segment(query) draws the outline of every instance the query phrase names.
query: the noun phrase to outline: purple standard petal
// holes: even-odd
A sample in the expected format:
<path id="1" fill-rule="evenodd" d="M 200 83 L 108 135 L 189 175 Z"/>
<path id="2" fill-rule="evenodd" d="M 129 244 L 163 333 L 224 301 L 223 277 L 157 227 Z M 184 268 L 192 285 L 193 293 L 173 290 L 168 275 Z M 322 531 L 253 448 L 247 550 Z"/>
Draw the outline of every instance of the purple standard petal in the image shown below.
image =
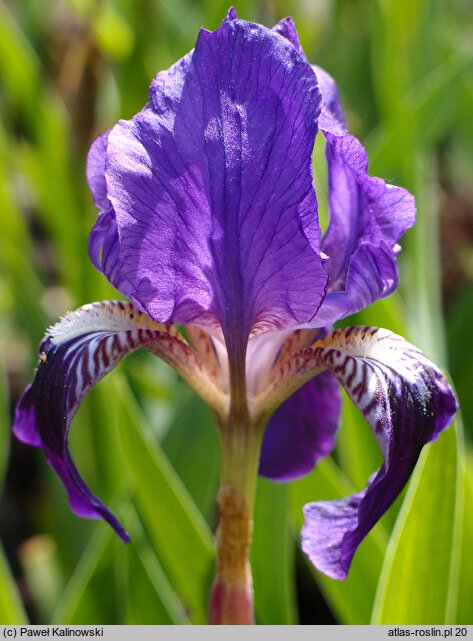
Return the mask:
<path id="1" fill-rule="evenodd" d="M 335 80 L 323 68 L 316 66 L 312 66 L 315 72 L 317 77 L 319 88 L 323 98 L 320 118 L 319 119 L 319 127 L 325 134 L 329 133 L 335 135 L 347 135 L 346 123 Z"/>
<path id="2" fill-rule="evenodd" d="M 379 178 L 368 176 L 368 160 L 364 148 L 356 138 L 348 134 L 335 81 L 328 73 L 319 67 L 314 66 L 322 99 L 319 127 L 327 139 L 326 152 L 328 165 L 330 225 L 322 241 L 322 249 L 329 257 L 327 268 L 329 272 L 328 292 L 311 326 L 330 324 L 369 305 L 378 299 L 388 295 L 396 288 L 398 279 L 396 257 L 400 249 L 397 243 L 402 234 L 415 222 L 415 204 L 413 196 L 404 189 L 389 185 Z M 289 41 L 300 55 L 304 56 L 293 22 L 288 18 L 277 24 L 273 29 Z"/>
<path id="3" fill-rule="evenodd" d="M 415 206 L 413 196 L 403 189 L 388 185 L 381 179 L 367 176 L 368 160 L 364 148 L 356 138 L 350 135 L 336 136 L 327 133 L 327 157 L 329 168 L 329 186 L 330 224 L 323 241 L 323 247 L 331 258 L 329 262 L 329 291 L 343 290 L 352 265 L 357 263 L 359 251 L 365 244 L 377 249 L 381 245 L 390 249 L 393 263 L 398 252 L 397 242 L 406 229 L 413 225 L 415 218 Z M 393 283 L 386 283 L 386 294 L 393 290 Z M 347 296 L 352 293 L 347 288 Z"/>
<path id="4" fill-rule="evenodd" d="M 328 372 L 324 372 L 302 386 L 279 407 L 270 419 L 263 441 L 259 473 L 274 480 L 285 481 L 297 478 L 310 472 L 318 460 L 331 452 L 335 444 L 335 434 L 339 421 L 341 402 L 339 385 L 335 377 Z"/>
<path id="5" fill-rule="evenodd" d="M 102 212 L 106 211 L 111 208 L 111 204 L 108 198 L 105 176 L 105 165 L 109 131 L 107 131 L 96 138 L 92 144 L 87 157 L 87 165 L 86 170 L 87 180 L 93 196 L 94 203 L 98 209 Z"/>
<path id="6" fill-rule="evenodd" d="M 94 385 L 98 382 L 129 353 L 141 347 L 146 347 L 172 364 L 185 376 L 186 369 L 197 369 L 192 361 L 193 354 L 188 346 L 174 329 L 157 324 L 130 304 L 119 302 L 113 303 L 107 302 L 87 305 L 69 314 L 59 323 L 50 329 L 40 347 L 40 362 L 33 384 L 27 387 L 16 408 L 13 431 L 18 439 L 28 444 L 43 448 L 48 461 L 65 485 L 73 511 L 78 515 L 90 518 L 103 518 L 115 529 L 122 539 L 127 540 L 128 536 L 122 526 L 98 498 L 91 493 L 80 476 L 71 458 L 68 448 L 68 437 L 70 424 L 82 400 Z M 196 370 L 196 374 L 208 391 L 212 386 L 211 382 L 206 381 L 204 372 Z"/>
<path id="7" fill-rule="evenodd" d="M 324 296 L 327 276 L 319 250 L 319 230 L 316 199 L 312 184 L 311 153 L 316 133 L 320 99 L 315 74 L 286 39 L 264 27 L 240 21 L 232 14 L 216 32 L 201 31 L 194 51 L 154 80 L 150 90 L 150 103 L 132 121 L 121 121 L 109 134 L 106 164 L 107 194 L 115 210 L 119 241 L 120 276 L 132 287 L 126 294 L 158 321 L 201 325 L 221 323 L 229 351 L 243 350 L 248 334 L 271 328 L 283 328 L 312 319 Z"/>
<path id="8" fill-rule="evenodd" d="M 271 30 L 287 39 L 293 46 L 296 50 L 299 55 L 306 61 L 306 58 L 300 43 L 298 34 L 294 23 L 292 17 L 286 17 L 277 23 Z"/>
<path id="9" fill-rule="evenodd" d="M 341 107 L 335 82 L 324 70 L 315 67 L 323 100 L 322 110 L 319 125 L 326 138 L 326 151 L 328 166 L 330 222 L 329 227 L 322 241 L 322 249 L 330 258 L 327 264 L 329 275 L 328 293 L 318 315 L 319 323 L 329 323 L 360 310 L 394 291 L 398 281 L 396 256 L 399 251 L 398 240 L 415 221 L 415 202 L 413 196 L 404 189 L 386 184 L 382 179 L 368 176 L 368 161 L 365 149 L 357 139 L 346 132 L 343 111 Z"/>
<path id="10" fill-rule="evenodd" d="M 447 427 L 457 409 L 457 403 L 454 393 L 441 373 L 421 352 L 401 338 L 384 329 L 351 327 L 336 331 L 306 351 L 306 359 L 314 358 L 312 365 L 325 365 L 329 371 L 333 372 L 370 424 L 384 457 L 384 464 L 369 480 L 367 488 L 358 494 L 335 501 L 323 501 L 306 505 L 304 509 L 305 523 L 302 533 L 303 549 L 317 568 L 333 578 L 341 580 L 345 578 L 357 547 L 363 539 L 400 493 L 409 478 L 424 444 L 435 439 L 441 431 Z"/>
<path id="11" fill-rule="evenodd" d="M 119 255 L 119 241 L 114 209 L 108 197 L 105 176 L 105 166 L 109 131 L 97 137 L 91 147 L 87 159 L 87 179 L 92 192 L 95 205 L 101 210 L 97 221 L 90 234 L 88 245 L 89 257 L 96 268 L 101 271 L 116 288 L 125 295 L 129 294 L 130 287 L 122 273 Z"/>

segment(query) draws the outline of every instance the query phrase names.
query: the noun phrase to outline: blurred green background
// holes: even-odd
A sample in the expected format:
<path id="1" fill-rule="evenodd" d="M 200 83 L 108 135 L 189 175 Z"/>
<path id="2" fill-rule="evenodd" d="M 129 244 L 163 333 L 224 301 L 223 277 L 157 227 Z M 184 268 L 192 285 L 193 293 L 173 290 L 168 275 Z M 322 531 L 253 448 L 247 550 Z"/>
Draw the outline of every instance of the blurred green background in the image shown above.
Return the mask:
<path id="1" fill-rule="evenodd" d="M 96 216 L 85 180 L 85 155 L 93 138 L 122 118 L 129 118 L 145 104 L 150 80 L 193 47 L 199 27 L 217 28 L 228 8 L 227 2 L 208 0 L 3 0 L 0 4 L 0 477 L 3 492 L 0 508 L 0 623 L 158 624 L 204 622 L 207 595 L 212 575 L 218 460 L 216 433 L 210 413 L 169 368 L 148 354 L 133 354 L 92 392 L 75 419 L 71 437 L 73 454 L 90 487 L 121 516 L 132 536 L 132 545 L 124 546 L 106 524 L 78 519 L 70 511 L 62 488 L 38 452 L 10 440 L 12 406 L 35 368 L 37 347 L 46 327 L 69 309 L 91 301 L 118 297 L 105 278 L 94 270 L 87 257 L 87 238 Z M 326 68 L 336 78 L 351 129 L 368 147 L 371 173 L 412 190 L 418 201 L 418 223 L 402 240 L 401 284 L 396 294 L 357 316 L 353 321 L 387 327 L 407 337 L 449 370 L 462 406 L 464 433 L 460 420 L 424 452 L 406 491 L 360 547 L 346 583 L 332 581 L 312 570 L 298 548 L 304 502 L 340 497 L 362 488 L 381 460 L 369 429 L 351 404 L 345 404 L 336 453 L 306 478 L 287 486 L 260 481 L 256 505 L 253 563 L 257 623 L 268 624 L 309 623 L 473 623 L 473 471 L 472 467 L 473 395 L 473 5 L 467 0 L 253 0 L 235 2 L 240 17 L 270 25 L 288 14 L 293 16 L 309 60 Z M 316 186 L 324 209 L 325 181 L 322 144 L 314 152 Z"/>

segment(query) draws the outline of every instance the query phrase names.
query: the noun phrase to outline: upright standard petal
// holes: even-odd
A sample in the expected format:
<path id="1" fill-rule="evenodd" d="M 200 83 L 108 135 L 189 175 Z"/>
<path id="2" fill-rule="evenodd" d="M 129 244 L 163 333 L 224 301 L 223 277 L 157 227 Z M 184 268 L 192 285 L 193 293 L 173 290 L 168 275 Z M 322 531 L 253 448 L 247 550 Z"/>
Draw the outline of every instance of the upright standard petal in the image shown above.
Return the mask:
<path id="1" fill-rule="evenodd" d="M 285 38 L 263 27 L 238 20 L 233 14 L 216 32 L 201 31 L 194 51 L 166 72 L 158 74 L 151 87 L 149 105 L 130 121 L 121 121 L 109 134 L 105 172 L 107 193 L 115 212 L 119 241 L 120 275 L 132 288 L 126 292 L 137 305 L 159 321 L 203 325 L 220 323 L 230 352 L 235 349 L 244 350 L 248 333 L 291 326 L 312 319 L 324 296 L 327 277 L 319 249 L 320 234 L 315 193 L 312 184 L 311 155 L 321 103 L 314 72 Z"/>
<path id="2" fill-rule="evenodd" d="M 82 400 L 94 385 L 99 381 L 128 354 L 141 347 L 146 347 L 173 365 L 212 404 L 208 394 L 218 396 L 218 391 L 208 378 L 198 357 L 172 327 L 157 324 L 129 303 L 107 302 L 87 305 L 69 314 L 59 323 L 51 328 L 40 346 L 40 363 L 33 383 L 25 391 L 16 408 L 13 432 L 18 439 L 28 444 L 43 448 L 49 463 L 62 480 L 68 493 L 72 509 L 78 515 L 90 518 L 103 518 L 115 529 L 122 539 L 127 540 L 128 536 L 122 526 L 98 498 L 92 494 L 80 476 L 71 458 L 68 447 L 68 435 L 71 422 Z"/>
<path id="3" fill-rule="evenodd" d="M 388 185 L 381 179 L 368 176 L 368 161 L 366 153 L 360 142 L 351 135 L 338 136 L 326 132 L 327 144 L 326 151 L 329 170 L 329 189 L 330 223 L 323 241 L 324 250 L 332 257 L 329 263 L 329 291 L 343 290 L 352 264 L 356 263 L 366 246 L 376 248 L 386 246 L 391 252 L 393 262 L 398 251 L 397 242 L 406 229 L 414 224 L 415 216 L 415 206 L 413 197 L 404 189 Z M 386 283 L 386 293 L 392 290 L 392 283 Z"/>
<path id="4" fill-rule="evenodd" d="M 287 39 L 294 47 L 299 55 L 305 60 L 306 58 L 300 43 L 297 31 L 294 23 L 292 17 L 286 17 L 277 23 L 271 30 Z"/>
<path id="5" fill-rule="evenodd" d="M 326 138 L 326 153 L 328 165 L 328 191 L 330 215 L 329 227 L 322 241 L 322 249 L 329 257 L 327 264 L 329 275 L 328 293 L 317 317 L 320 322 L 326 324 L 358 311 L 392 292 L 397 285 L 398 279 L 396 256 L 399 251 L 398 240 L 415 221 L 415 204 L 413 196 L 404 189 L 387 184 L 382 179 L 369 176 L 367 154 L 360 142 L 346 131 L 344 117 L 335 82 L 331 76 L 318 67 L 314 67 L 318 79 L 323 101 L 319 125 Z"/>
<path id="6" fill-rule="evenodd" d="M 318 124 L 326 139 L 326 153 L 328 166 L 330 225 L 322 240 L 322 251 L 328 255 L 327 268 L 329 273 L 328 292 L 311 326 L 331 325 L 337 320 L 356 312 L 392 292 L 397 285 L 398 277 L 396 256 L 400 249 L 397 243 L 402 234 L 415 222 L 415 204 L 413 196 L 404 189 L 386 184 L 382 179 L 368 176 L 368 161 L 366 153 L 361 143 L 347 132 L 343 111 L 334 79 L 322 68 L 313 66 L 323 100 Z M 274 31 L 286 38 L 300 55 L 304 56 L 292 19 L 288 18 L 275 25 Z"/>
<path id="7" fill-rule="evenodd" d="M 400 493 L 411 474 L 423 446 L 448 426 L 458 406 L 455 395 L 444 377 L 434 364 L 421 352 L 402 338 L 386 330 L 363 327 L 350 327 L 332 332 L 309 348 L 298 352 L 280 364 L 273 374 L 273 380 L 260 400 L 262 406 L 271 406 L 288 396 L 313 376 L 326 369 L 334 375 L 367 419 L 384 457 L 384 465 L 371 477 L 365 490 L 345 499 L 308 504 L 304 509 L 303 548 L 318 570 L 336 579 L 344 579 L 358 545 Z"/>
<path id="8" fill-rule="evenodd" d="M 101 271 L 115 287 L 125 295 L 129 294 L 129 285 L 123 275 L 119 255 L 119 241 L 114 209 L 108 197 L 105 175 L 105 166 L 108 143 L 108 131 L 96 138 L 89 151 L 87 159 L 87 180 L 92 193 L 95 205 L 100 211 L 99 217 L 90 234 L 88 245 L 89 257 L 96 268 Z"/>

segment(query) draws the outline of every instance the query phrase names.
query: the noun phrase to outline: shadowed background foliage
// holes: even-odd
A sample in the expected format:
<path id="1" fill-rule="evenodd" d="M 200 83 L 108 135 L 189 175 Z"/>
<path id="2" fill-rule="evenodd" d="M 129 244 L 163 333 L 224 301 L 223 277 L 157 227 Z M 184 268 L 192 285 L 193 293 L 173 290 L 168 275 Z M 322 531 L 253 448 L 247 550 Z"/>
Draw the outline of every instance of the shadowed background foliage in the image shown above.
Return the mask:
<path id="1" fill-rule="evenodd" d="M 105 524 L 77 519 L 70 511 L 63 491 L 38 452 L 10 440 L 9 429 L 12 407 L 35 367 L 37 346 L 47 326 L 72 307 L 118 295 L 87 259 L 87 238 L 96 216 L 85 180 L 85 155 L 94 136 L 143 107 L 151 78 L 193 48 L 199 27 L 216 28 L 229 7 L 219 0 L 53 0 L 2 1 L 0 7 L 0 481 L 3 490 L 0 508 L 0 622 L 120 624 L 203 623 L 212 571 L 218 463 L 217 437 L 210 412 L 165 364 L 145 353 L 134 354 L 93 391 L 75 419 L 71 436 L 73 453 L 91 488 L 121 516 L 132 536 L 132 545 L 123 545 Z M 471 443 L 473 432 L 473 192 L 473 7 L 467 0 L 292 0 L 238 1 L 235 6 L 240 17 L 270 25 L 291 13 L 309 60 L 326 68 L 337 80 L 350 128 L 369 148 L 370 172 L 411 190 L 418 200 L 418 224 L 402 239 L 401 284 L 396 294 L 357 316 L 355 322 L 384 326 L 406 336 L 449 370 L 462 406 L 464 430 L 460 420 L 425 451 L 406 491 L 360 547 L 347 582 L 334 582 L 311 569 L 298 548 L 304 502 L 342 496 L 362 487 L 381 459 L 369 429 L 351 404 L 345 404 L 336 452 L 307 477 L 288 486 L 260 481 L 257 498 L 253 559 L 257 622 L 268 624 L 307 623 L 473 623 L 473 517 L 473 473 Z M 325 221 L 323 147 L 319 142 L 314 151 L 315 180 Z"/>

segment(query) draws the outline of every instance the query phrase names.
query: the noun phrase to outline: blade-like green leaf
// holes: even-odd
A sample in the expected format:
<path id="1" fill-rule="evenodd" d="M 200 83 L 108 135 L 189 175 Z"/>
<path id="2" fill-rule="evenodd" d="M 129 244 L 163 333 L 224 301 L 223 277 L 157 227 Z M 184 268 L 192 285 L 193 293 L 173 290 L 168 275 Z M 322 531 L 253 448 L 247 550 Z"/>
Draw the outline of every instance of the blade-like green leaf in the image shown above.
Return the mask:
<path id="1" fill-rule="evenodd" d="M 216 498 L 219 480 L 219 451 L 217 431 L 212 413 L 201 399 L 189 388 L 182 385 L 175 391 L 180 394 L 179 403 L 169 429 L 164 438 L 162 444 L 163 450 L 186 487 L 196 504 L 204 515 L 209 519 L 214 516 L 216 507 Z M 188 456 L 191 451 L 193 456 Z"/>
<path id="2" fill-rule="evenodd" d="M 11 574 L 6 560 L 4 554 L 3 549 L 0 545 L 0 623 L 4 625 L 15 625 L 29 623 L 23 608 L 22 603 L 13 578 Z"/>
<path id="3" fill-rule="evenodd" d="M 464 472 L 464 504 L 462 530 L 461 550 L 459 570 L 459 579 L 457 611 L 454 623 L 473 625 L 473 609 L 472 605 L 473 587 L 473 512 L 472 508 L 473 504 L 473 456 L 470 451 L 470 455 L 466 459 L 466 464 Z"/>
<path id="4" fill-rule="evenodd" d="M 187 623 L 187 618 L 182 605 L 172 589 L 145 537 L 140 523 L 132 506 L 128 510 L 130 530 L 134 542 L 127 547 L 118 541 L 109 527 L 103 524 L 97 527 L 65 589 L 52 618 L 53 623 L 62 624 L 91 624 L 101 622 L 107 624 L 160 624 Z M 103 593 L 104 585 L 107 586 L 106 598 Z"/>
<path id="5" fill-rule="evenodd" d="M 297 623 L 294 587 L 294 541 L 290 531 L 289 512 L 289 486 L 273 483 L 264 479 L 259 479 L 257 488 L 254 519 L 254 533 L 251 557 L 254 584 L 256 620 L 258 624 L 271 625 L 287 625 Z"/>
<path id="6" fill-rule="evenodd" d="M 16 109 L 22 111 L 30 122 L 35 119 L 35 98 L 37 94 L 36 90 L 39 84 L 39 66 L 37 57 L 26 37 L 17 24 L 14 18 L 5 5 L 1 3 L 0 8 L 0 79 L 5 85 L 10 100 Z"/>
<path id="7" fill-rule="evenodd" d="M 120 421 L 118 426 L 120 438 L 131 475 L 135 483 L 135 495 L 140 514 L 156 553 L 173 586 L 181 596 L 189 610 L 191 619 L 195 623 L 204 623 L 206 619 L 206 608 L 214 557 L 212 536 L 201 514 L 196 507 L 182 483 L 156 443 L 152 443 L 144 431 L 142 424 L 143 419 L 129 390 L 122 380 L 115 376 L 114 381 L 118 398 L 121 404 Z"/>
<path id="8" fill-rule="evenodd" d="M 341 582 L 328 578 L 313 568 L 314 576 L 329 604 L 341 623 L 346 624 L 369 624 L 379 574 L 381 569 L 387 541 L 387 534 L 382 524 L 378 524 L 362 543 L 356 554 L 347 579 Z M 297 536 L 300 540 L 300 532 L 303 522 L 302 507 L 307 503 L 318 500 L 327 500 L 339 498 L 352 494 L 355 490 L 333 460 L 328 458 L 319 463 L 313 473 L 305 478 L 291 484 L 291 510 L 293 522 L 297 530 Z"/>
<path id="9" fill-rule="evenodd" d="M 110 546 L 113 535 L 111 528 L 100 525 L 96 529 L 64 590 L 51 619 L 52 624 L 86 624 L 85 613 L 89 613 L 93 617 L 99 615 L 100 604 L 93 604 L 93 594 L 90 585 L 100 566 L 104 561 L 106 550 Z"/>
<path id="10" fill-rule="evenodd" d="M 8 409 L 7 384 L 3 359 L 0 355 L 0 492 L 3 486 L 4 476 L 6 471 L 9 449 L 9 433 L 10 419 Z"/>
<path id="11" fill-rule="evenodd" d="M 455 568 L 451 566 L 455 561 L 458 540 L 459 518 L 458 503 L 461 498 L 458 491 L 457 466 L 458 456 L 457 436 L 454 429 L 450 428 L 447 432 L 443 433 L 436 442 L 430 445 L 416 468 L 389 545 L 373 611 L 372 622 L 378 624 L 444 624 L 453 622 L 450 618 L 449 610 L 452 606 L 452 592 L 456 594 Z"/>
<path id="12" fill-rule="evenodd" d="M 131 525 L 130 529 L 133 543 L 126 548 L 127 554 L 123 555 L 123 546 L 116 553 L 126 570 L 122 591 L 124 598 L 124 608 L 122 624 L 133 625 L 189 624 L 189 621 L 183 605 L 173 590 L 148 541 L 135 510 L 131 507 L 128 511 L 127 522 Z"/>

